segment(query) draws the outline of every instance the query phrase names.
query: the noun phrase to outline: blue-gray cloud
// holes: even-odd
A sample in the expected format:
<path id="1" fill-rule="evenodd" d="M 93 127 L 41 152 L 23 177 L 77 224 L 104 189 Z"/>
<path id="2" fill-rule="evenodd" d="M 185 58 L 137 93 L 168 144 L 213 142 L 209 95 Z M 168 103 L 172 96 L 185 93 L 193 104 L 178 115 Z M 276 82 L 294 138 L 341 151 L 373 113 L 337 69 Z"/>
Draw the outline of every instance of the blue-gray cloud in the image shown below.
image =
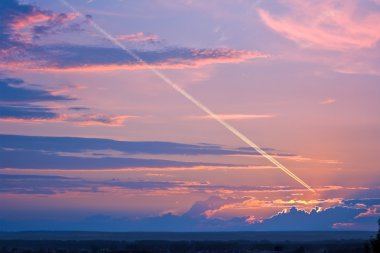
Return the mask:
<path id="1" fill-rule="evenodd" d="M 42 89 L 33 89 L 25 87 L 24 81 L 20 79 L 4 78 L 0 80 L 0 119 L 20 119 L 24 120 L 43 119 L 53 119 L 60 116 L 51 108 L 34 104 L 40 102 L 65 101 L 74 100 L 68 96 L 54 95 L 47 91 Z"/>
<path id="2" fill-rule="evenodd" d="M 97 192 L 102 191 L 102 187 L 152 191 L 159 190 L 170 190 L 177 187 L 189 189 L 189 191 L 198 192 L 225 191 L 223 190 L 238 191 L 244 190 L 251 191 L 266 191 L 276 189 L 276 187 L 264 186 L 242 186 L 212 185 L 207 182 L 199 182 L 173 181 L 126 180 L 113 179 L 107 180 L 93 180 L 75 177 L 54 176 L 50 175 L 14 174 L 0 174 L 0 192 L 16 194 L 43 194 L 50 195 L 68 192 Z M 238 198 L 222 198 L 217 196 L 213 196 L 206 200 L 197 202 L 182 216 L 197 218 L 204 215 L 205 211 L 217 209 L 226 204 L 238 203 L 249 199 L 248 197 Z M 299 188 L 294 188 L 290 187 L 286 190 L 299 190 Z"/>
<path id="3" fill-rule="evenodd" d="M 287 212 L 278 214 L 270 218 L 265 220 L 261 223 L 253 224 L 259 230 L 275 230 L 279 231 L 296 230 L 308 230 L 306 231 L 315 230 L 322 231 L 331 230 L 334 228 L 334 224 L 339 223 L 351 223 L 355 222 L 355 217 L 361 213 L 365 212 L 367 209 L 362 209 L 350 208 L 342 206 L 337 206 L 332 208 L 328 208 L 322 211 L 317 211 L 317 209 L 313 209 L 310 213 L 293 207 Z"/>
<path id="4" fill-rule="evenodd" d="M 82 106 L 74 106 L 76 107 L 72 107 L 68 108 L 69 110 L 78 111 L 85 111 L 90 110 L 90 108 Z"/>
<path id="5" fill-rule="evenodd" d="M 370 207 L 374 205 L 380 205 L 380 199 L 378 198 L 368 198 L 364 199 L 349 199 L 344 201 L 345 204 L 349 206 L 360 205 L 366 206 Z"/>
<path id="6" fill-rule="evenodd" d="M 160 159 L 123 158 L 105 157 L 94 158 L 90 157 L 78 157 L 65 155 L 61 155 L 44 151 L 19 150 L 7 149 L 0 149 L 0 168 L 31 169 L 60 169 L 64 170 L 93 169 L 105 169 L 128 168 L 155 168 L 178 167 L 209 166 L 227 166 L 230 164 L 193 162 L 184 162 Z"/>
<path id="7" fill-rule="evenodd" d="M 20 119 L 24 120 L 43 119 L 53 119 L 58 117 L 58 114 L 54 112 L 50 108 L 46 107 L 27 104 L 22 104 L 24 105 L 0 105 L 0 118 L 3 119 Z"/>
<path id="8" fill-rule="evenodd" d="M 33 89 L 21 86 L 19 85 L 24 85 L 25 83 L 22 79 L 7 78 L 4 79 L 0 79 L 0 104 L 11 103 L 11 104 L 20 103 L 40 102 L 51 101 L 65 101 L 72 100 L 72 98 L 66 96 L 58 95 L 54 95 L 49 92 L 45 90 L 39 89 Z"/>
<path id="9" fill-rule="evenodd" d="M 66 122 L 74 124 L 84 125 L 123 126 L 125 120 L 129 117 L 124 115 L 114 116 L 100 114 L 96 114 L 88 112 L 84 113 L 59 113 L 56 109 L 52 108 L 45 104 L 44 106 L 39 105 L 39 103 L 46 102 L 68 102 L 75 99 L 71 97 L 62 95 L 55 95 L 48 91 L 41 88 L 40 85 L 30 84 L 25 83 L 22 79 L 4 78 L 0 80 L 0 120 L 16 121 L 18 120 L 29 121 L 48 120 L 58 122 Z M 87 111 L 91 108 L 83 107 L 72 107 L 67 109 L 70 111 Z M 40 87 L 38 88 L 28 88 L 31 87 Z"/>
<path id="10" fill-rule="evenodd" d="M 55 45 L 35 46 L 27 48 L 23 58 L 18 58 L 17 61 L 29 62 L 32 58 L 34 61 L 34 68 L 62 70 L 67 69 L 71 69 L 80 71 L 94 67 L 107 68 L 108 65 L 114 68 L 137 68 L 144 67 L 141 63 L 129 55 L 119 48 L 98 46 L 84 46 L 64 44 L 60 45 Z M 171 47 L 164 47 L 158 50 L 131 50 L 146 62 L 159 68 L 179 68 L 197 66 L 204 64 L 240 61 L 264 56 L 257 53 L 241 50 L 217 49 L 199 49 Z M 37 59 L 43 59 L 43 61 L 35 61 Z M 9 61 L 13 60 L 9 57 Z"/>
<path id="11" fill-rule="evenodd" d="M 41 169 L 90 169 L 113 168 L 140 168 L 144 167 L 153 168 L 176 167 L 211 166 L 239 166 L 239 164 L 206 163 L 200 162 L 185 162 L 157 159 L 130 158 L 129 156 L 138 154 L 157 155 L 187 155 L 191 156 L 204 155 L 212 155 L 216 156 L 239 154 L 259 155 L 253 150 L 248 150 L 228 148 L 222 146 L 206 144 L 188 144 L 169 142 L 147 141 L 117 141 L 109 139 L 71 137 L 22 136 L 15 135 L 0 135 L 0 168 Z M 269 153 L 279 155 L 271 149 L 267 149 Z M 120 152 L 117 156 L 112 155 L 112 151 Z M 18 157 L 23 157 L 23 159 L 18 159 Z M 283 156 L 289 156 L 287 153 Z"/>
<path id="12" fill-rule="evenodd" d="M 114 150 L 124 152 L 127 154 L 152 154 L 185 155 L 229 155 L 233 154 L 256 155 L 258 154 L 253 150 L 246 149 L 246 150 L 241 149 L 227 148 L 222 146 L 206 144 L 188 144 L 171 142 L 155 141 L 118 141 L 110 139 L 91 138 L 69 137 L 32 136 L 12 135 L 0 135 L 0 147 L 5 148 L 19 149 L 35 151 L 42 150 L 50 152 L 79 152 L 93 150 Z M 274 149 L 264 148 L 268 152 Z M 282 154 L 272 153 L 271 154 L 281 155 Z M 289 154 L 283 154 L 286 156 Z"/>
<path id="13" fill-rule="evenodd" d="M 184 186 L 184 183 L 180 182 L 143 181 L 121 181 L 116 179 L 99 181 L 85 179 L 81 178 L 45 175 L 24 175 L 0 174 L 0 192 L 18 194 L 46 194 L 50 195 L 68 192 L 99 192 L 101 187 L 110 187 L 127 189 L 146 190 L 163 190 L 171 188 L 171 187 Z"/>

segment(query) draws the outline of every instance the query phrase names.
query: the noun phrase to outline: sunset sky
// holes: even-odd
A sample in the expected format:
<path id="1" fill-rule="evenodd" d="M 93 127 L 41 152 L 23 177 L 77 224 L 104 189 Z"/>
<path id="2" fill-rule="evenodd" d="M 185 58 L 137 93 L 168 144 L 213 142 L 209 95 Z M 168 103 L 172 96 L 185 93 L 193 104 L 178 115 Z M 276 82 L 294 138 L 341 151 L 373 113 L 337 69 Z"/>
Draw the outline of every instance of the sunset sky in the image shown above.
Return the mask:
<path id="1" fill-rule="evenodd" d="M 298 230 L 375 230 L 380 216 L 379 152 L 380 148 L 380 0 L 329 0 L 313 1 L 291 0 L 153 0 L 0 0 L 0 231 L 34 230 L 163 231 Z M 311 192 L 262 156 L 171 86 L 170 81 L 181 88 L 214 113 L 218 118 L 234 127 L 309 185 L 316 193 Z"/>

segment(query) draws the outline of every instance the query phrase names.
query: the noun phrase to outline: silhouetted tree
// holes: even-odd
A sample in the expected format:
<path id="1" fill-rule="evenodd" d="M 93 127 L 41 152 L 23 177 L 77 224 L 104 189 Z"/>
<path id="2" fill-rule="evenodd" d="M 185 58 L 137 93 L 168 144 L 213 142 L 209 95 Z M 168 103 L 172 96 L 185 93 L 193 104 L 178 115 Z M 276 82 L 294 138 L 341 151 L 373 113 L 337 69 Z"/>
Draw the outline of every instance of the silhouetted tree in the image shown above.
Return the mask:
<path id="1" fill-rule="evenodd" d="M 380 253 L 380 218 L 378 221 L 379 228 L 376 238 L 371 240 L 372 252 L 376 253 Z"/>
<path id="2" fill-rule="evenodd" d="M 295 252 L 296 253 L 305 253 L 306 252 L 305 247 L 302 246 L 298 248 Z"/>
<path id="3" fill-rule="evenodd" d="M 274 251 L 276 252 L 280 252 L 283 251 L 284 247 L 281 245 L 277 245 L 274 247 Z"/>

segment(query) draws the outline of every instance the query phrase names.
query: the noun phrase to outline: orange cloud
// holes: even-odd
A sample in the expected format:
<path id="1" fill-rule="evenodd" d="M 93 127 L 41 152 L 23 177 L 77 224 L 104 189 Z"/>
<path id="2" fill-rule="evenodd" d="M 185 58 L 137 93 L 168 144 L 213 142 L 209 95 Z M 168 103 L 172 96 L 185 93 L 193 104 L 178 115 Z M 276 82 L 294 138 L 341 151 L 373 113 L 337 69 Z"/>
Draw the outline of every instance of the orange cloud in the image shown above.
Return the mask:
<path id="1" fill-rule="evenodd" d="M 283 35 L 289 39 L 304 47 L 311 47 L 342 51 L 353 49 L 373 47 L 380 40 L 380 31 L 377 26 L 380 22 L 380 14 L 372 12 L 359 13 L 359 1 L 352 0 L 342 1 L 334 0 L 312 1 L 313 2 L 298 0 L 284 0 L 283 2 L 290 8 L 290 12 L 284 15 L 279 16 L 271 15 L 268 11 L 261 9 L 258 10 L 259 15 L 264 23 L 273 30 Z"/>
<path id="2" fill-rule="evenodd" d="M 343 200 L 338 198 L 326 199 L 308 199 L 291 200 L 275 199 L 271 199 L 271 197 L 265 197 L 265 199 L 259 199 L 252 197 L 247 196 L 238 201 L 231 203 L 227 203 L 218 207 L 209 209 L 204 212 L 204 215 L 208 218 L 218 217 L 222 217 L 229 214 L 233 217 L 236 216 L 237 213 L 246 215 L 249 214 L 249 216 L 246 220 L 247 223 L 261 222 L 263 217 L 260 217 L 263 215 L 267 217 L 271 214 L 273 215 L 272 217 L 281 213 L 287 213 L 291 207 L 296 207 L 303 210 L 304 212 L 309 214 L 313 211 L 320 212 L 324 210 L 341 204 Z M 250 216 L 253 212 L 256 216 Z"/>

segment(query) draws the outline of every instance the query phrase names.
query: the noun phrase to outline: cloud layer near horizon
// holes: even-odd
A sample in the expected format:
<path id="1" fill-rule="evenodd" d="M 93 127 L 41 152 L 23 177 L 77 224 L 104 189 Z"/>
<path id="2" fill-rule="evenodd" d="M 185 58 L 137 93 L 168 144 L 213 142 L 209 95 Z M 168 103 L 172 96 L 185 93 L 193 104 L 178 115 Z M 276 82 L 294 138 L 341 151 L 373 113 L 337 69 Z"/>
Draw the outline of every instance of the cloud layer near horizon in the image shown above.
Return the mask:
<path id="1" fill-rule="evenodd" d="M 379 213 L 369 213 L 374 207 L 380 203 L 380 199 L 358 199 L 354 200 L 357 204 L 353 206 L 344 203 L 322 210 L 317 208 L 307 211 L 294 207 L 286 209 L 271 217 L 258 221 L 250 216 L 238 216 L 228 219 L 209 217 L 205 214 L 226 205 L 243 202 L 248 198 L 224 198 L 217 196 L 212 196 L 205 200 L 195 202 L 185 213 L 178 215 L 168 213 L 151 217 L 144 217 L 137 219 L 119 218 L 104 214 L 94 215 L 74 221 L 62 218 L 53 220 L 38 218 L 33 220 L 25 219 L 21 223 L 16 220 L 0 220 L 2 231 L 33 230 L 73 230 L 73 229 L 90 231 L 94 229 L 105 231 L 207 231 L 320 231 L 345 230 L 374 230 Z M 114 187 L 132 190 L 139 190 L 146 189 L 151 190 L 168 189 L 180 186 L 187 186 L 180 182 L 173 183 L 163 182 L 125 182 L 116 180 L 99 182 L 85 180 L 78 178 L 69 178 L 54 176 L 14 175 L 0 175 L 1 188 L 0 193 L 23 194 L 55 194 L 50 190 L 54 188 L 56 192 L 61 193 L 69 189 L 79 192 L 94 192 L 102 191 L 102 187 Z M 34 186 L 36 182 L 46 184 L 46 186 L 39 189 L 33 188 L 27 188 L 28 182 Z M 27 184 L 25 187 L 18 188 L 16 183 L 20 180 L 24 180 Z M 188 187 L 209 187 L 206 185 L 187 185 Z"/>

